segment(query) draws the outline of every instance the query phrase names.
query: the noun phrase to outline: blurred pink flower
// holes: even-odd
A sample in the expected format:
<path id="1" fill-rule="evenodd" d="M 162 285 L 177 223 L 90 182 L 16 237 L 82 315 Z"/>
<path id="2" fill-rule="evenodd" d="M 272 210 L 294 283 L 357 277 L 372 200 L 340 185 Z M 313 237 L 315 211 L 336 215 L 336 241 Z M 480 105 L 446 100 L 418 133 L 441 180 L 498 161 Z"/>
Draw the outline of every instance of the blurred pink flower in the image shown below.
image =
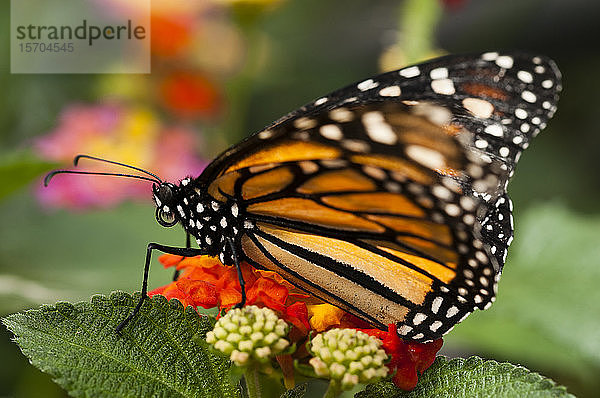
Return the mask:
<path id="1" fill-rule="evenodd" d="M 195 176 L 199 175 L 206 163 L 200 159 L 195 151 L 198 143 L 198 133 L 186 128 L 162 125 L 155 115 L 145 108 L 131 107 L 115 104 L 101 105 L 71 105 L 64 110 L 55 129 L 38 139 L 34 146 L 40 156 L 47 160 L 64 163 L 66 167 L 71 167 L 73 158 L 76 154 L 86 154 L 130 164 L 147 170 L 158 175 L 164 180 L 177 181 L 188 175 Z M 115 205 L 125 200 L 141 198 L 148 201 L 151 196 L 150 184 L 142 181 L 119 177 L 96 176 L 58 175 L 45 189 L 41 184 L 36 194 L 42 204 L 49 207 L 62 207 L 80 209 L 92 207 L 107 207 Z M 83 159 L 76 169 L 88 171 L 106 171 L 128 173 L 132 170 Z"/>

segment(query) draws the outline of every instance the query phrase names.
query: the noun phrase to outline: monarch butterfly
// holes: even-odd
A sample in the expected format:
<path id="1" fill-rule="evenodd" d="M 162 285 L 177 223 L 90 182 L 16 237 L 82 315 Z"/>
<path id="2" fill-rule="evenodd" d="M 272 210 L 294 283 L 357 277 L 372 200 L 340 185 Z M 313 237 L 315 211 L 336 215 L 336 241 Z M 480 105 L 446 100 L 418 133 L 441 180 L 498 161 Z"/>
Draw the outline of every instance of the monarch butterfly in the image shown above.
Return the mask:
<path id="1" fill-rule="evenodd" d="M 448 56 L 370 78 L 325 95 L 280 119 L 219 155 L 198 178 L 187 177 L 175 185 L 137 167 L 84 155 L 76 157 L 99 160 L 139 171 L 146 175 L 59 170 L 48 173 L 45 183 L 58 173 L 118 175 L 152 181 L 157 223 L 168 228 L 180 223 L 189 238 L 187 248 L 148 244 L 141 298 L 132 314 L 117 327 L 118 332 L 138 313 L 147 292 L 147 279 L 152 250 L 185 256 L 204 255 L 218 256 L 224 265 L 236 265 L 245 302 L 240 262 L 245 261 L 256 267 L 275 271 L 298 287 L 381 328 L 395 322 L 400 337 L 422 343 L 439 338 L 476 309 L 486 309 L 493 303 L 498 281 L 513 234 L 512 205 L 505 189 L 521 153 L 555 112 L 562 79 L 554 62 L 540 55 L 487 53 L 478 55 Z M 195 237 L 199 248 L 190 248 L 189 237 Z"/>

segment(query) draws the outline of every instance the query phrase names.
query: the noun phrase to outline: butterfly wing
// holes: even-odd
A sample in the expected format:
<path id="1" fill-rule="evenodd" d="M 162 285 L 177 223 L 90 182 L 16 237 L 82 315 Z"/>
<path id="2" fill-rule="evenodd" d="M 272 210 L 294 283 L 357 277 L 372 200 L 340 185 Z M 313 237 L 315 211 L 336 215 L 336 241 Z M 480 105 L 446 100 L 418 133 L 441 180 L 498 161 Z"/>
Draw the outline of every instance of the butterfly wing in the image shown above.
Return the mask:
<path id="1" fill-rule="evenodd" d="M 555 107 L 555 92 L 530 91 L 543 86 L 541 79 L 551 80 L 556 90 L 560 79 L 550 61 L 530 57 L 531 80 L 524 73 L 524 58 L 486 54 L 478 57 L 450 57 L 379 76 L 335 92 L 287 116 L 223 154 L 207 168 L 197 182 L 217 201 L 235 200 L 245 221 L 240 243 L 243 258 L 255 266 L 277 271 L 296 285 L 379 326 L 397 322 L 401 336 L 422 342 L 440 337 L 476 308 L 486 309 L 494 299 L 496 284 L 512 234 L 510 202 L 504 190 L 518 156 L 537 128 L 541 128 Z M 532 128 L 523 134 L 520 115 L 517 109 L 525 111 Z M 530 105 L 528 90 L 541 105 L 553 98 L 551 107 Z M 541 72 L 534 78 L 536 65 L 546 68 Z M 530 86 L 517 86 L 515 78 Z M 483 148 L 478 142 L 484 138 L 488 144 Z M 512 147 L 507 155 L 504 146 Z"/>
<path id="2" fill-rule="evenodd" d="M 229 149 L 216 159 L 207 169 L 205 175 L 213 177 L 227 170 L 227 166 L 264 146 L 264 140 L 277 138 L 277 129 L 298 119 L 341 107 L 383 102 L 402 101 L 417 107 L 417 112 L 439 124 L 445 124 L 455 132 L 463 128 L 469 134 L 461 140 L 465 146 L 505 163 L 504 172 L 506 181 L 512 173 L 522 151 L 528 148 L 532 138 L 537 135 L 555 113 L 559 93 L 562 89 L 561 75 L 555 63 L 546 57 L 520 53 L 501 55 L 495 51 L 477 55 L 452 55 L 438 58 L 424 63 L 385 73 L 335 91 L 314 101 L 279 119 L 261 131 Z M 429 105 L 440 105 L 434 109 Z M 289 130 L 279 129 L 282 133 Z"/>

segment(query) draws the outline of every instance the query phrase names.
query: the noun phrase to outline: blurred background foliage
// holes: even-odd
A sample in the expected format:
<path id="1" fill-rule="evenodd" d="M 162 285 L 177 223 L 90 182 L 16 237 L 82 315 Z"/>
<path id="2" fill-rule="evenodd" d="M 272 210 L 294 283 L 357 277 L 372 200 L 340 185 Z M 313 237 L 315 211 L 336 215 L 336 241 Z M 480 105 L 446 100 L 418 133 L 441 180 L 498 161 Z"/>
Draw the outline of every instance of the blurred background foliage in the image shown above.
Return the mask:
<path id="1" fill-rule="evenodd" d="M 600 389 L 600 182 L 598 170 L 600 136 L 597 110 L 600 106 L 600 3 L 592 0 L 553 1 L 531 0 L 423 0 L 370 2 L 362 0 L 213 0 L 153 0 L 152 25 L 152 73 L 148 75 L 10 75 L 9 42 L 9 1 L 0 2 L 0 87 L 0 215 L 0 315 L 60 300 L 86 300 L 93 294 L 120 289 L 131 292 L 139 289 L 145 246 L 151 241 L 177 245 L 184 242 L 182 231 L 163 229 L 155 223 L 148 185 L 129 180 L 69 177 L 59 180 L 52 191 L 41 191 L 41 174 L 58 165 L 66 166 L 75 153 L 84 152 L 132 163 L 174 180 L 197 172 L 220 151 L 293 109 L 332 90 L 374 74 L 443 53 L 520 49 L 545 54 L 555 59 L 564 74 L 564 91 L 555 117 L 522 158 L 509 190 L 515 203 L 516 239 L 509 253 L 496 304 L 488 311 L 475 313 L 445 338 L 444 354 L 451 356 L 476 355 L 518 363 L 551 377 L 579 396 L 595 397 Z M 48 377 L 29 365 L 3 327 L 0 343 L 0 397 L 60 397 L 65 395 Z M 149 281 L 154 288 L 166 283 L 172 275 L 155 264 Z M 119 0 L 113 0 L 110 7 L 120 7 Z"/>

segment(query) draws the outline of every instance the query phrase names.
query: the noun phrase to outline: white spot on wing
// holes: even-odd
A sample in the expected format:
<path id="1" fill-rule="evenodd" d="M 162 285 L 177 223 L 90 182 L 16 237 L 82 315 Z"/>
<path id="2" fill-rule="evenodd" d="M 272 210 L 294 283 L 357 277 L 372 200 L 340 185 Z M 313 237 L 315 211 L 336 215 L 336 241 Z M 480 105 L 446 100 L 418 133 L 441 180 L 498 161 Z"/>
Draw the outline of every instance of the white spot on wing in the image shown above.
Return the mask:
<path id="1" fill-rule="evenodd" d="M 273 136 L 274 132 L 273 130 L 265 130 L 263 131 L 262 131 L 258 134 L 258 138 L 263 139 L 267 139 Z"/>
<path id="2" fill-rule="evenodd" d="M 315 163 L 311 161 L 300 161 L 298 164 L 302 170 L 303 174 L 311 174 L 315 172 L 319 169 L 319 166 Z"/>
<path id="3" fill-rule="evenodd" d="M 418 76 L 420 73 L 420 71 L 418 67 L 417 66 L 413 66 L 400 70 L 399 73 L 400 75 L 406 78 L 410 78 Z"/>
<path id="4" fill-rule="evenodd" d="M 379 86 L 379 83 L 376 82 L 372 79 L 368 79 L 358 84 L 357 87 L 360 91 L 364 91 L 369 90 L 375 88 Z"/>
<path id="5" fill-rule="evenodd" d="M 438 94 L 449 95 L 451 95 L 455 93 L 455 88 L 453 83 L 452 80 L 448 79 L 439 79 L 437 80 L 433 80 L 431 83 L 431 87 L 434 92 Z"/>
<path id="6" fill-rule="evenodd" d="M 523 141 L 523 140 L 522 136 L 517 136 L 519 135 L 515 136 L 514 136 L 512 141 L 513 141 L 514 144 L 518 144 L 517 145 L 522 143 Z"/>
<path id="7" fill-rule="evenodd" d="M 493 124 L 485 127 L 484 132 L 491 135 L 498 137 L 502 137 L 504 133 L 503 134 L 503 129 L 501 125 L 497 124 Z"/>
<path id="8" fill-rule="evenodd" d="M 521 94 L 522 99 L 530 103 L 535 103 L 537 99 L 536 95 L 531 92 L 526 90 L 527 91 L 523 91 Z"/>
<path id="9" fill-rule="evenodd" d="M 345 148 L 352 151 L 357 152 L 368 152 L 370 148 L 368 144 L 365 142 L 360 140 L 350 139 L 346 139 L 341 142 L 341 145 Z"/>
<path id="10" fill-rule="evenodd" d="M 415 104 L 410 104 L 413 113 L 419 116 L 423 116 L 431 122 L 439 126 L 447 125 L 451 122 L 452 118 L 452 113 L 446 108 L 438 105 L 434 105 L 430 103 L 426 102 L 418 102 Z"/>
<path id="11" fill-rule="evenodd" d="M 383 88 L 379 91 L 379 95 L 382 96 L 391 97 L 395 97 L 400 96 L 401 92 L 401 90 L 399 86 L 395 85 L 394 86 L 390 86 Z"/>
<path id="12" fill-rule="evenodd" d="M 301 117 L 293 121 L 293 123 L 294 127 L 305 130 L 310 129 L 316 127 L 317 123 L 316 120 L 306 117 Z"/>
<path id="13" fill-rule="evenodd" d="M 443 155 L 439 152 L 435 150 L 425 147 L 418 145 L 410 145 L 405 148 L 407 156 L 419 163 L 431 169 L 437 169 L 445 167 L 445 159 Z"/>
<path id="14" fill-rule="evenodd" d="M 475 116 L 479 118 L 489 118 L 492 114 L 494 110 L 494 106 L 488 101 L 482 99 L 474 98 L 465 98 L 462 102 L 463 106 Z"/>
<path id="15" fill-rule="evenodd" d="M 440 199 L 448 200 L 452 199 L 453 195 L 452 194 L 448 189 L 441 185 L 435 185 L 432 189 L 432 191 L 433 195 L 434 195 Z"/>
<path id="16" fill-rule="evenodd" d="M 413 323 L 414 325 L 418 325 L 422 323 L 427 317 L 425 314 L 421 313 L 416 313 L 413 319 Z"/>
<path id="17" fill-rule="evenodd" d="M 488 146 L 488 142 L 482 139 L 479 139 L 475 141 L 475 146 L 479 149 L 484 149 Z"/>
<path id="18" fill-rule="evenodd" d="M 401 335 L 405 335 L 411 331 L 412 331 L 413 328 L 411 326 L 407 325 L 402 325 L 397 329 L 397 333 Z"/>
<path id="19" fill-rule="evenodd" d="M 437 297 L 433 300 L 431 309 L 434 314 L 438 314 L 437 313 L 443 301 L 443 298 L 441 297 Z"/>
<path id="20" fill-rule="evenodd" d="M 520 119 L 526 119 L 528 115 L 526 111 L 525 110 L 521 108 L 517 108 L 516 110 L 515 108 L 515 116 Z"/>
<path id="21" fill-rule="evenodd" d="M 543 88 L 548 89 L 552 87 L 553 86 L 553 82 L 550 80 L 543 80 L 541 84 Z"/>
<path id="22" fill-rule="evenodd" d="M 329 117 L 333 120 L 339 122 L 348 122 L 353 120 L 354 116 L 355 115 L 346 108 L 342 107 L 339 108 L 335 109 L 334 109 L 329 112 Z"/>
<path id="23" fill-rule="evenodd" d="M 438 79 L 446 79 L 448 76 L 448 69 L 444 67 L 441 67 L 433 69 L 430 72 L 430 77 L 435 80 Z"/>
<path id="24" fill-rule="evenodd" d="M 435 332 L 442 326 L 442 322 L 440 321 L 434 321 L 430 326 L 430 330 L 434 332 Z"/>
<path id="25" fill-rule="evenodd" d="M 517 73 L 517 77 L 522 81 L 525 83 L 532 83 L 533 81 L 533 77 L 531 73 L 526 71 L 525 71 L 522 70 Z"/>
<path id="26" fill-rule="evenodd" d="M 453 306 L 449 308 L 446 314 L 446 317 L 449 318 L 450 318 L 456 315 L 459 311 L 457 307 L 455 306 Z"/>
<path id="27" fill-rule="evenodd" d="M 343 136 L 342 130 L 339 126 L 332 124 L 328 124 L 320 127 L 319 131 L 322 136 L 328 139 L 335 140 L 340 140 Z"/>
<path id="28" fill-rule="evenodd" d="M 385 144 L 392 145 L 397 142 L 397 136 L 390 125 L 385 120 L 381 112 L 371 111 L 363 114 L 362 121 L 369 137 L 374 141 Z"/>
<path id="29" fill-rule="evenodd" d="M 514 61 L 512 57 L 508 56 L 504 55 L 506 56 L 500 56 L 495 60 L 496 64 L 502 68 L 508 69 L 512 68 Z"/>
<path id="30" fill-rule="evenodd" d="M 499 54 L 496 52 L 489 52 L 482 54 L 481 58 L 486 61 L 493 61 L 497 59 Z"/>

